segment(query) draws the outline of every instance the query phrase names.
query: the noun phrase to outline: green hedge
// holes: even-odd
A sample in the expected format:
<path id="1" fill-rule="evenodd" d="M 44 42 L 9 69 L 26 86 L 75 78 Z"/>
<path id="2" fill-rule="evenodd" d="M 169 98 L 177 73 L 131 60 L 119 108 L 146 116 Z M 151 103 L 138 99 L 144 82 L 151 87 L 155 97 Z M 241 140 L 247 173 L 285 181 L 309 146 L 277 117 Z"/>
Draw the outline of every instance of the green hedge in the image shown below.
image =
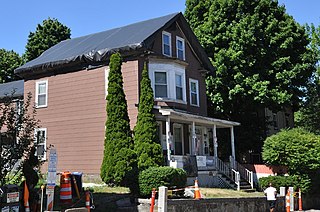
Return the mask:
<path id="1" fill-rule="evenodd" d="M 157 189 L 161 186 L 165 186 L 169 188 L 182 188 L 186 186 L 187 176 L 186 172 L 182 169 L 177 168 L 173 168 L 165 166 L 166 167 L 151 167 L 143 171 L 139 174 L 139 185 L 140 195 L 145 197 L 151 195 L 152 188 L 156 188 Z"/>
<path id="2" fill-rule="evenodd" d="M 263 177 L 259 179 L 259 186 L 261 190 L 263 190 L 268 187 L 269 183 L 271 182 L 274 188 L 275 187 L 279 193 L 280 190 L 280 187 L 294 187 L 294 190 L 298 190 L 296 189 L 301 188 L 301 190 L 303 193 L 307 192 L 310 188 L 311 184 L 310 180 L 307 176 L 303 176 L 293 175 L 291 176 L 273 176 Z"/>

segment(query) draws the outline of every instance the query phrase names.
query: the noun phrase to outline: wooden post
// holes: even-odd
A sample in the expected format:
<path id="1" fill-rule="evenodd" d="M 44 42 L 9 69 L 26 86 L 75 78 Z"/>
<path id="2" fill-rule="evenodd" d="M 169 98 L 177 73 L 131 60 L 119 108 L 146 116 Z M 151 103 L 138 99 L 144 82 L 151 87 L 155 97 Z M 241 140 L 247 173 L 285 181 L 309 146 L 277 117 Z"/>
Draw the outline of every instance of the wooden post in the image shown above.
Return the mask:
<path id="1" fill-rule="evenodd" d="M 196 150 L 196 139 L 195 126 L 195 122 L 192 122 L 192 151 L 193 155 L 197 155 Z"/>
<path id="2" fill-rule="evenodd" d="M 231 137 L 231 144 L 232 156 L 234 160 L 235 158 L 235 151 L 234 136 L 234 129 L 233 125 L 230 129 Z"/>
<path id="3" fill-rule="evenodd" d="M 170 138 L 171 135 L 170 130 L 170 119 L 171 118 L 167 117 L 166 122 L 166 139 L 167 151 L 167 155 L 168 165 L 170 164 L 171 158 L 171 146 L 170 141 L 171 143 Z"/>
<path id="4" fill-rule="evenodd" d="M 217 151 L 218 145 L 217 140 L 216 129 L 216 125 L 214 125 L 213 130 L 213 139 L 214 153 L 214 157 L 218 157 L 218 149 Z"/>

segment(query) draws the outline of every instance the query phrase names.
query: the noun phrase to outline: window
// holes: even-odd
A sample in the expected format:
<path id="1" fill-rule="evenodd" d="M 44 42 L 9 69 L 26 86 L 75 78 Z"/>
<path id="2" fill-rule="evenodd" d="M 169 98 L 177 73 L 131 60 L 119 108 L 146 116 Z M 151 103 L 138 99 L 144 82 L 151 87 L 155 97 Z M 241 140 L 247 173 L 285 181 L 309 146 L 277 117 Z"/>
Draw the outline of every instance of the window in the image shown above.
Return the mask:
<path id="1" fill-rule="evenodd" d="M 167 90 L 167 73 L 165 72 L 155 72 L 155 97 L 158 98 L 168 97 Z"/>
<path id="2" fill-rule="evenodd" d="M 175 124 L 173 128 L 174 132 L 173 130 L 174 146 L 174 154 L 177 155 L 183 155 L 183 135 L 182 131 L 183 133 L 182 127 L 181 125 Z"/>
<path id="3" fill-rule="evenodd" d="M 171 61 L 169 62 L 162 60 L 153 59 L 149 61 L 149 76 L 151 80 L 151 84 L 154 92 L 154 97 L 159 101 L 172 101 L 183 104 L 187 104 L 186 99 L 186 81 L 185 66 Z"/>
<path id="4" fill-rule="evenodd" d="M 47 107 L 47 101 L 48 85 L 48 81 L 38 81 L 40 82 L 36 82 L 36 107 L 39 108 L 43 107 Z"/>
<path id="5" fill-rule="evenodd" d="M 162 34 L 162 47 L 163 55 L 170 56 L 171 58 L 171 34 L 167 32 L 163 31 Z"/>
<path id="6" fill-rule="evenodd" d="M 199 106 L 199 95 L 198 80 L 190 79 L 189 83 L 190 89 L 190 104 L 195 106 Z"/>
<path id="7" fill-rule="evenodd" d="M 176 55 L 177 53 L 177 58 L 179 58 L 181 60 L 185 60 L 185 43 L 183 38 L 177 36 L 176 39 L 176 51 L 177 49 Z"/>
<path id="8" fill-rule="evenodd" d="M 40 129 L 36 129 L 35 135 L 36 139 L 35 137 L 36 151 L 36 156 L 41 160 L 45 160 L 46 158 L 46 136 L 47 132 L 46 128 L 38 128 Z"/>
<path id="9" fill-rule="evenodd" d="M 176 94 L 176 99 L 179 100 L 183 100 L 183 88 L 182 77 L 183 79 L 182 75 L 176 74 L 175 77 Z"/>

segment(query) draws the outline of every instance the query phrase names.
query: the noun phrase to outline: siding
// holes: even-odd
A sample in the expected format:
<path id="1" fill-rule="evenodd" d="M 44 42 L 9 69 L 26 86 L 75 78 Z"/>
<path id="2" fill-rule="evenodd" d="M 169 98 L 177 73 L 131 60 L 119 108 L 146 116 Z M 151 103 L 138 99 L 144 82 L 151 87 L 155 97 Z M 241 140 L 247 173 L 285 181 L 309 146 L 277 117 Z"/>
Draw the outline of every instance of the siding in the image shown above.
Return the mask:
<path id="1" fill-rule="evenodd" d="M 57 149 L 58 159 L 58 171 L 79 171 L 88 174 L 99 174 L 103 156 L 104 144 L 104 137 L 106 116 L 105 105 L 106 107 L 105 94 L 105 71 L 109 67 L 102 67 L 91 70 L 84 70 L 44 77 L 36 80 L 28 80 L 25 83 L 25 97 L 28 92 L 32 92 L 34 98 L 36 81 L 48 79 L 48 108 L 37 108 L 37 117 L 41 122 L 41 127 L 47 128 L 47 146 L 52 145 Z M 135 125 L 137 111 L 135 105 L 137 102 L 137 72 L 137 61 L 129 62 L 123 64 L 122 69 L 124 77 L 124 89 L 127 95 L 129 115 L 131 122 L 131 126 Z M 44 172 L 47 168 L 46 162 L 43 167 Z"/>

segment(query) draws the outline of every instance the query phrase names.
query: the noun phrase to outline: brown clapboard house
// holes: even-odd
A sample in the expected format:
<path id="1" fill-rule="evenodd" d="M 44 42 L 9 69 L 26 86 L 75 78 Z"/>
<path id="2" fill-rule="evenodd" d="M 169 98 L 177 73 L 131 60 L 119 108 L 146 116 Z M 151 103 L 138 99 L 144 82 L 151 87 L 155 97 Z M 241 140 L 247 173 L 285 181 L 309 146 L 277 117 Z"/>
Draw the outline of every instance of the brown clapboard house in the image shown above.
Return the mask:
<path id="1" fill-rule="evenodd" d="M 222 175 L 234 179 L 241 171 L 233 173 L 230 166 L 237 170 L 241 168 L 235 160 L 234 129 L 239 123 L 207 117 L 207 100 L 204 74 L 215 71 L 206 54 L 181 13 L 176 13 L 165 16 L 93 34 L 63 41 L 47 50 L 40 56 L 15 70 L 15 73 L 24 78 L 24 93 L 32 92 L 37 110 L 37 118 L 41 120 L 41 128 L 37 129 L 36 142 L 42 145 L 37 150 L 38 157 L 44 159 L 49 158 L 45 150 L 51 145 L 57 150 L 58 160 L 58 171 L 75 171 L 82 172 L 87 175 L 99 175 L 101 163 L 103 158 L 106 114 L 106 99 L 108 82 L 109 58 L 112 53 L 119 51 L 123 58 L 122 70 L 131 128 L 135 126 L 138 112 L 139 92 L 139 84 L 144 63 L 147 65 L 154 93 L 154 110 L 158 124 L 158 131 L 161 145 L 168 165 L 187 169 L 190 174 L 194 167 L 189 165 L 196 163 L 199 177 L 203 177 L 202 184 L 220 184 L 224 182 Z M 218 157 L 218 148 L 219 140 L 215 133 L 221 128 L 230 129 L 231 155 L 229 164 L 223 163 Z M 222 173 L 219 177 L 216 173 Z"/>

